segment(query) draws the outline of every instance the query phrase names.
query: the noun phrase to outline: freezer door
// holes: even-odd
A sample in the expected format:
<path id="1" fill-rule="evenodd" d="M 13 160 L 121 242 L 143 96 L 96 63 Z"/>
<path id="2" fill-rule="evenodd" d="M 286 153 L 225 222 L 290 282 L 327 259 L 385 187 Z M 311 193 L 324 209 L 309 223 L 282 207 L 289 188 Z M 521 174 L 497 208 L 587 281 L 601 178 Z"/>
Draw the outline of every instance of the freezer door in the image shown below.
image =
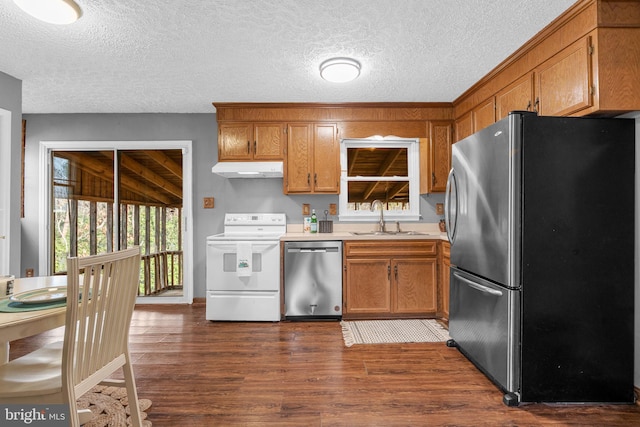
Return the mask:
<path id="1" fill-rule="evenodd" d="M 521 115 L 514 114 L 481 131 L 454 144 L 452 148 L 452 166 L 445 203 L 447 210 L 445 216 L 449 224 L 451 245 L 451 263 L 464 270 L 509 287 L 518 287 L 518 263 L 519 251 L 517 223 L 515 219 L 519 218 L 521 151 Z"/>
<path id="2" fill-rule="evenodd" d="M 507 289 L 452 267 L 450 275 L 450 311 L 449 334 L 460 350 L 464 354 L 489 377 L 506 391 L 515 393 L 519 392 L 519 341 L 520 291 Z"/>

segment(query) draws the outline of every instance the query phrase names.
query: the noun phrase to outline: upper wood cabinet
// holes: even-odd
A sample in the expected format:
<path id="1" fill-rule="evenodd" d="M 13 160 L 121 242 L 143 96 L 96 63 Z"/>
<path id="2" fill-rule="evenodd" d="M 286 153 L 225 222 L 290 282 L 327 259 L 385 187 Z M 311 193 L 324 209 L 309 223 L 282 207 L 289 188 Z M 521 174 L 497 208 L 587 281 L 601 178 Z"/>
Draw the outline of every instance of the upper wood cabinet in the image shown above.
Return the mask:
<path id="1" fill-rule="evenodd" d="M 218 146 L 218 160 L 221 161 L 272 161 L 283 160 L 283 154 L 286 141 L 284 131 L 285 127 L 283 123 L 225 123 L 219 125 Z"/>
<path id="2" fill-rule="evenodd" d="M 640 13 L 640 2 L 620 0 L 580 0 L 569 9 L 478 82 L 454 102 L 454 114 L 456 118 L 456 141 L 478 130 L 490 123 L 489 115 L 481 115 L 488 120 L 480 120 L 481 111 L 489 111 L 485 101 L 495 97 L 495 120 L 500 120 L 515 110 L 530 110 L 546 116 L 580 116 L 594 114 L 601 116 L 615 116 L 626 112 L 640 110 Z"/>
<path id="3" fill-rule="evenodd" d="M 451 168 L 451 147 L 453 140 L 452 132 L 453 125 L 451 121 L 431 121 L 429 124 L 429 138 L 420 140 L 420 194 L 439 192 L 444 192 L 448 175 Z"/>
<path id="4" fill-rule="evenodd" d="M 532 111 L 534 96 L 533 90 L 534 86 L 533 81 L 533 73 L 529 73 L 514 82 L 497 93 L 496 98 L 496 122 L 507 116 L 512 111 Z"/>
<path id="5" fill-rule="evenodd" d="M 472 110 L 473 130 L 474 133 L 496 122 L 495 113 L 495 97 L 491 97 L 485 101 Z"/>
<path id="6" fill-rule="evenodd" d="M 591 37 L 587 37 L 564 49 L 534 70 L 536 98 L 534 104 L 534 110 L 545 116 L 560 116 L 569 115 L 592 106 L 592 96 L 594 91 L 592 87 L 591 57 L 594 48 L 591 42 Z"/>
<path id="7" fill-rule="evenodd" d="M 470 111 L 455 121 L 455 140 L 456 142 L 465 138 L 473 134 L 474 133 L 473 129 L 473 125 L 472 112 Z"/>
<path id="8" fill-rule="evenodd" d="M 340 164 L 339 153 L 339 142 L 337 136 L 337 125 L 322 123 L 301 123 L 299 124 L 289 124 L 287 128 L 288 139 L 285 162 L 284 189 L 284 194 L 299 193 L 316 193 L 335 194 L 339 193 Z"/>

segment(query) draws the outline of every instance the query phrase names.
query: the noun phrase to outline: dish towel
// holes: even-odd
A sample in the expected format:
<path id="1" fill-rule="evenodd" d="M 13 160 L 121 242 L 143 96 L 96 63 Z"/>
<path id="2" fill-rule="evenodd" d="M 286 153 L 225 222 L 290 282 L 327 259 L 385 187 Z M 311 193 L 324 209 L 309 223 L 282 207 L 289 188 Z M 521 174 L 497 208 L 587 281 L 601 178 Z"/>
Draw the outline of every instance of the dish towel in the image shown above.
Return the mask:
<path id="1" fill-rule="evenodd" d="M 236 259 L 237 261 L 236 270 L 238 277 L 248 277 L 252 275 L 252 246 L 250 242 L 237 242 L 237 255 Z"/>

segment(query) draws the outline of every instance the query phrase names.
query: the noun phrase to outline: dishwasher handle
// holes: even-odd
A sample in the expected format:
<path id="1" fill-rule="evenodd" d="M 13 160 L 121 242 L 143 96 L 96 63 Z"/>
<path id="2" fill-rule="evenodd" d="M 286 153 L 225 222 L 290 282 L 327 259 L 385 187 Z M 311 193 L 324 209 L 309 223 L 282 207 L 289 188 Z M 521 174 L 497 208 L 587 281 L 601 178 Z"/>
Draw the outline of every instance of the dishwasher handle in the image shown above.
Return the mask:
<path id="1" fill-rule="evenodd" d="M 331 253 L 331 252 L 335 253 L 339 252 L 339 248 L 337 247 L 314 248 L 311 248 L 300 247 L 296 248 L 287 248 L 287 252 L 290 253 Z"/>

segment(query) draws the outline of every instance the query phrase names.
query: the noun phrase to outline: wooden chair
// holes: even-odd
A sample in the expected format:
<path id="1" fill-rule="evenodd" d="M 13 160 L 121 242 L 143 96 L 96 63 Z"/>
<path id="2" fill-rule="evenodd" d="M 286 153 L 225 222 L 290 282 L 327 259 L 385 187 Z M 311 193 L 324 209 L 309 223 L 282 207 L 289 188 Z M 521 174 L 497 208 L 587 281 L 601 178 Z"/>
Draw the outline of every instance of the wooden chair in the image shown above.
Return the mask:
<path id="1" fill-rule="evenodd" d="M 107 381 L 113 373 L 122 367 L 133 426 L 142 426 L 134 375 L 128 348 L 129 328 L 135 304 L 139 279 L 140 263 L 140 250 L 136 248 L 95 256 L 67 258 L 67 304 L 64 341 L 51 344 L 0 366 L 0 402 L 33 404 L 56 403 L 69 405 L 70 425 L 76 427 L 89 420 L 92 414 L 76 410 L 76 399 L 98 384 L 122 385 L 122 381 Z"/>

